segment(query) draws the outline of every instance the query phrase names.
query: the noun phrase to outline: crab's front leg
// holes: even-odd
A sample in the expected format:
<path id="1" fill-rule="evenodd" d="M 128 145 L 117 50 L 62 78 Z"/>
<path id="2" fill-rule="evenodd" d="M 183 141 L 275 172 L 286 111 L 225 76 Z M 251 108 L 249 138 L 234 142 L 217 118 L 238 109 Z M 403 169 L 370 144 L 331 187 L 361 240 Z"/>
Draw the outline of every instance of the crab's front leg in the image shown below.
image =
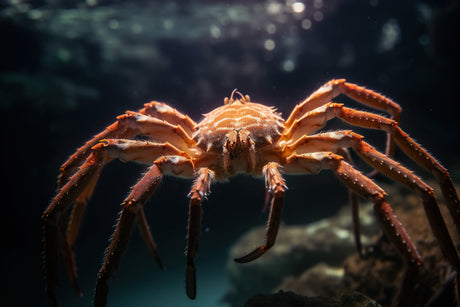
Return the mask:
<path id="1" fill-rule="evenodd" d="M 190 199 L 189 210 L 189 216 L 187 240 L 186 259 L 187 259 L 186 268 L 186 288 L 187 294 L 190 299 L 195 299 L 196 295 L 196 270 L 194 262 L 198 248 L 198 241 L 200 233 L 201 225 L 202 208 L 201 203 L 210 191 L 210 186 L 211 182 L 214 177 L 214 173 L 210 170 L 206 168 L 201 168 L 197 173 L 197 177 L 189 194 Z"/>
<path id="2" fill-rule="evenodd" d="M 264 166 L 263 171 L 265 176 L 267 193 L 269 193 L 269 200 L 271 203 L 270 208 L 270 212 L 267 224 L 265 244 L 257 248 L 245 256 L 234 259 L 236 262 L 243 263 L 253 261 L 262 255 L 274 245 L 281 220 L 283 205 L 284 193 L 286 186 L 279 170 L 280 165 L 273 162 L 271 162 Z"/>

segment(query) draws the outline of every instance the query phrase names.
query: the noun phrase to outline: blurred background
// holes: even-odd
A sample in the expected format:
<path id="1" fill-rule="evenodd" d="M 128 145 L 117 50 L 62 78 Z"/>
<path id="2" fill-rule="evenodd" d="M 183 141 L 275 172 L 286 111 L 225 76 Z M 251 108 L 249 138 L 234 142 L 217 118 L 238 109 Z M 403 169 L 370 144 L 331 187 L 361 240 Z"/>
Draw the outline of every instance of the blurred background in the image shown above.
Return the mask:
<path id="1" fill-rule="evenodd" d="M 403 109 L 401 126 L 446 166 L 456 182 L 460 181 L 459 134 L 460 34 L 460 1 L 305 0 L 301 1 L 140 1 L 93 0 L 79 1 L 57 0 L 2 0 L 0 4 L 0 101 L 3 167 L 1 270 L 4 282 L 1 288 L 2 306 L 47 306 L 41 267 L 42 229 L 41 215 L 56 192 L 56 179 L 60 165 L 80 146 L 126 110 L 137 110 L 150 100 L 165 101 L 198 122 L 206 112 L 223 104 L 223 100 L 235 88 L 251 97 L 253 101 L 275 106 L 287 118 L 294 105 L 332 78 L 342 78 L 377 91 L 399 103 Z M 137 230 L 133 234 L 127 251 L 110 285 L 109 306 L 226 306 L 222 300 L 230 287 L 225 273 L 229 247 L 249 228 L 266 223 L 266 215 L 262 213 L 264 194 L 263 180 L 239 176 L 212 186 L 212 193 L 204 204 L 203 228 L 197 262 L 198 293 L 195 302 L 187 299 L 184 285 L 185 263 L 184 253 L 189 189 L 192 181 L 166 177 L 146 207 L 146 212 L 163 261 L 168 269 L 164 272 L 157 267 Z M 105 169 L 87 211 L 76 247 L 80 286 L 85 296 L 77 297 L 63 272 L 57 296 L 62 306 L 90 306 L 97 273 L 120 209 L 119 205 L 146 167 L 114 161 Z M 316 176 L 287 177 L 288 190 L 283 220 L 285 224 L 305 224 L 333 214 L 348 201 L 346 190 L 328 171 Z M 378 148 L 383 150 L 384 134 L 355 129 Z M 424 177 L 431 177 L 397 151 L 396 159 L 405 163 Z M 340 96 L 335 100 L 360 109 L 366 108 Z M 327 129 L 347 126 L 333 119 Z"/>

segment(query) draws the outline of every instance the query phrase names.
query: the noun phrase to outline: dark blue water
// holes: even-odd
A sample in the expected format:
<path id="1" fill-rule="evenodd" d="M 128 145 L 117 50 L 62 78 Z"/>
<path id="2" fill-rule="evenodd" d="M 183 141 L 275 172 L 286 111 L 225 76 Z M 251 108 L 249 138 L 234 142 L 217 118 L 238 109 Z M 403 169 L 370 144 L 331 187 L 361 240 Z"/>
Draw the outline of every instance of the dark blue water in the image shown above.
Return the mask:
<path id="1" fill-rule="evenodd" d="M 2 197 L 2 273 L 6 285 L 0 290 L 5 305 L 26 306 L 45 306 L 44 283 L 41 270 L 41 214 L 55 193 L 58 169 L 71 153 L 126 110 L 136 110 L 152 99 L 166 101 L 198 122 L 203 114 L 223 104 L 223 98 L 236 88 L 257 102 L 275 106 L 287 117 L 294 105 L 331 78 L 343 78 L 383 93 L 403 106 L 401 127 L 422 144 L 448 168 L 455 182 L 460 180 L 458 104 L 460 37 L 459 1 L 269 1 L 237 1 L 216 3 L 208 1 L 134 1 L 128 2 L 101 0 L 73 1 L 11 1 L 0 1 L 0 102 L 4 183 Z M 225 267 L 230 246 L 249 228 L 265 223 L 266 216 L 261 213 L 264 198 L 263 181 L 242 176 L 212 186 L 212 193 L 204 203 L 203 228 L 197 260 L 198 296 L 194 302 L 187 299 L 184 286 L 185 266 L 184 254 L 188 198 L 191 181 L 166 178 L 146 207 L 147 216 L 167 271 L 159 270 L 136 229 L 118 271 L 110 283 L 109 306 L 216 306 L 229 288 Z M 76 249 L 83 299 L 75 296 L 63 272 L 57 298 L 62 306 L 90 306 L 95 280 L 122 201 L 145 168 L 138 165 L 114 162 L 104 171 L 87 212 Z M 332 175 L 327 172 L 319 176 L 287 177 L 288 190 L 283 221 L 289 224 L 307 223 L 330 215 L 346 202 L 346 190 Z M 356 129 L 378 148 L 383 149 L 383 134 Z M 399 151 L 395 157 L 429 178 Z M 365 108 L 341 96 L 337 101 L 359 109 Z M 351 128 L 333 119 L 327 129 Z"/>

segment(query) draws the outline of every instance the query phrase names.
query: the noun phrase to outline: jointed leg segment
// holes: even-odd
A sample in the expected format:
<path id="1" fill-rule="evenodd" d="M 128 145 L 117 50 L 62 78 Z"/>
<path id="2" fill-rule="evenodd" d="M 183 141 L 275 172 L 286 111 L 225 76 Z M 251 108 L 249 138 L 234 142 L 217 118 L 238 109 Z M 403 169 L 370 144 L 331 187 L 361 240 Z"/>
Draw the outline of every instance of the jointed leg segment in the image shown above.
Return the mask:
<path id="1" fill-rule="evenodd" d="M 399 123 L 400 119 L 401 107 L 390 99 L 369 89 L 351 83 L 345 82 L 345 79 L 339 79 L 337 80 L 332 80 L 326 83 L 302 102 L 296 106 L 286 122 L 286 127 L 290 128 L 305 114 L 313 110 L 326 104 L 339 95 L 344 94 L 354 100 L 370 107 L 390 113 L 391 119 Z M 386 154 L 391 156 L 394 155 L 395 147 L 394 141 L 391 138 L 390 134 L 388 134 L 387 141 Z"/>
<path id="2" fill-rule="evenodd" d="M 145 107 L 138 112 L 131 112 L 118 116 L 116 122 L 110 125 L 100 133 L 95 136 L 76 151 L 61 167 L 61 172 L 58 183 L 60 188 L 63 186 L 74 171 L 92 152 L 92 147 L 99 143 L 103 139 L 109 139 L 113 138 L 120 139 L 130 139 L 137 135 L 144 133 L 148 135 L 154 133 L 157 137 L 160 135 L 169 135 L 168 141 L 173 143 L 172 138 L 179 144 L 183 144 L 183 142 L 191 142 L 191 134 L 196 123 L 187 116 L 168 106 L 162 103 L 152 101 L 151 103 L 145 104 Z M 151 128 L 160 128 L 161 131 L 152 130 Z M 168 130 L 166 134 L 162 132 L 162 128 Z M 161 140 L 157 138 L 158 143 L 166 140 Z M 173 131 L 172 136 L 169 130 Z"/>
<path id="3" fill-rule="evenodd" d="M 421 256 L 401 223 L 394 214 L 391 208 L 384 198 L 385 192 L 370 179 L 352 167 L 351 165 L 344 161 L 342 157 L 331 152 L 318 152 L 291 156 L 288 158 L 286 170 L 292 167 L 296 169 L 301 168 L 308 172 L 313 173 L 320 171 L 322 169 L 331 169 L 345 185 L 356 193 L 374 202 L 374 209 L 383 227 L 384 231 L 406 261 L 407 265 L 405 276 L 402 287 L 404 288 L 398 294 L 405 293 L 410 290 L 411 284 L 410 282 L 416 273 L 416 268 L 420 266 L 422 262 Z M 394 302 L 400 302 L 404 297 L 398 296 Z"/>
<path id="4" fill-rule="evenodd" d="M 287 173 L 316 173 L 324 169 L 330 169 L 349 189 L 352 202 L 355 234 L 359 233 L 359 227 L 356 194 L 373 201 L 376 214 L 386 234 L 404 258 L 407 265 L 403 283 L 395 302 L 405 305 L 403 294 L 407 294 L 422 259 L 406 231 L 385 199 L 385 192 L 377 184 L 354 168 L 346 148 L 353 148 L 361 158 L 376 170 L 416 191 L 421 197 L 432 230 L 440 244 L 442 252 L 458 273 L 460 268 L 460 259 L 439 209 L 433 189 L 410 171 L 390 158 L 394 153 L 396 144 L 414 161 L 432 173 L 439 181 L 451 213 L 460 234 L 460 207 L 458 195 L 448 172 L 418 144 L 399 128 L 401 107 L 391 100 L 375 92 L 341 80 L 331 80 L 294 108 L 290 116 L 285 123 L 286 129 L 276 145 L 281 147 L 282 157 L 276 156 L 276 161 L 280 161 Z M 190 194 L 186 258 L 186 287 L 188 298 L 196 298 L 196 271 L 194 262 L 197 254 L 202 214 L 202 201 L 210 191 L 210 184 L 214 177 L 213 170 L 206 168 L 196 169 L 192 158 L 195 154 L 196 143 L 192 138 L 197 124 L 189 118 L 163 103 L 151 102 L 138 112 L 129 111 L 118 117 L 117 121 L 85 144 L 62 166 L 59 181 L 60 191 L 43 215 L 46 277 L 47 291 L 50 306 L 57 305 L 54 293 L 58 283 L 58 271 L 59 257 L 63 257 L 72 283 L 78 292 L 73 247 L 88 200 L 91 196 L 104 165 L 116 158 L 125 161 L 131 160 L 153 164 L 133 188 L 124 202 L 117 225 L 98 275 L 94 306 L 105 306 L 107 300 L 108 282 L 116 269 L 127 246 L 134 223 L 137 223 L 148 247 L 161 268 L 164 268 L 156 251 L 156 247 L 142 207 L 156 189 L 164 174 L 171 174 L 186 177 L 196 176 Z M 261 256 L 274 245 L 280 224 L 286 186 L 280 171 L 280 163 L 270 162 L 263 167 L 267 191 L 266 206 L 270 205 L 264 244 L 246 255 L 234 260 L 241 263 L 253 261 Z M 362 136 L 350 131 L 339 131 L 312 135 L 334 117 L 356 126 L 384 131 L 388 135 L 386 154 L 382 154 L 364 141 Z M 388 112 L 391 118 L 352 109 L 330 100 L 342 93 L 370 107 Z M 131 140 L 138 135 L 150 136 L 155 142 Z M 69 220 L 67 212 L 73 203 L 74 207 Z M 360 240 L 356 237 L 358 249 L 361 253 Z M 256 165 L 255 154 L 250 165 Z M 269 152 L 272 156 L 264 160 L 273 161 L 273 153 Z M 197 164 L 204 165 L 202 160 Z"/>
<path id="5" fill-rule="evenodd" d="M 267 192 L 271 194 L 270 200 L 271 200 L 270 212 L 267 224 L 265 244 L 257 248 L 245 256 L 235 259 L 236 262 L 243 263 L 253 261 L 262 255 L 274 245 L 281 220 L 283 205 L 284 193 L 286 186 L 279 170 L 280 166 L 276 163 L 270 162 L 263 169 L 265 176 L 266 186 Z"/>
<path id="6" fill-rule="evenodd" d="M 455 268 L 460 268 L 460 261 L 457 252 L 439 209 L 434 193 L 433 189 L 426 184 L 409 170 L 396 162 L 387 156 L 379 152 L 367 143 L 363 141 L 363 137 L 350 131 L 337 131 L 301 138 L 298 142 L 294 143 L 291 149 L 296 152 L 303 152 L 308 148 L 314 151 L 319 151 L 318 149 L 335 152 L 340 151 L 342 147 L 351 147 L 360 155 L 362 159 L 375 169 L 389 177 L 403 184 L 420 195 L 433 233 L 438 240 L 444 255 Z M 289 170 L 291 166 L 287 165 L 285 169 Z M 287 158 L 291 160 L 297 155 L 293 155 L 293 158 Z M 305 147 L 308 143 L 311 147 Z"/>
<path id="7" fill-rule="evenodd" d="M 136 218 L 143 209 L 144 204 L 153 193 L 158 185 L 162 177 L 162 172 L 157 164 L 153 164 L 146 174 L 142 178 L 133 188 L 130 194 L 123 203 L 123 208 L 120 215 L 115 232 L 112 237 L 111 242 L 107 250 L 103 265 L 98 274 L 98 277 L 94 301 L 94 306 L 105 306 L 108 292 L 108 279 L 112 276 L 118 265 L 123 253 L 125 250 Z M 143 211 L 140 215 L 142 219 Z"/>
<path id="8" fill-rule="evenodd" d="M 123 140 L 106 140 L 92 147 L 92 152 L 78 170 L 60 190 L 58 194 L 43 215 L 44 223 L 44 250 L 47 291 L 51 307 L 56 303 L 54 295 L 58 280 L 58 269 L 60 253 L 62 253 L 66 267 L 73 285 L 79 294 L 78 286 L 76 282 L 76 270 L 73 251 L 73 246 L 87 202 L 93 191 L 103 166 L 113 158 L 120 158 L 126 160 L 138 160 L 151 163 L 150 159 L 161 154 L 173 154 L 159 159 L 154 162 L 168 173 L 190 177 L 193 172 L 193 166 L 186 154 L 168 143 L 158 144 L 158 143 Z M 143 213 L 141 207 L 135 215 L 124 209 L 120 219 L 120 231 L 131 230 L 131 215 L 136 218 L 142 234 L 148 246 L 159 265 L 163 267 L 156 252 L 156 247 Z M 131 196 L 147 195 L 148 191 L 138 191 L 139 187 L 146 187 L 145 179 L 134 188 Z M 66 236 L 67 213 L 68 209 L 74 202 L 76 202 L 70 218 Z M 113 269 L 106 269 L 110 274 L 105 273 L 101 276 L 110 276 Z M 129 201 L 142 203 L 146 200 L 134 199 Z M 100 289 L 104 289 L 104 278 L 102 278 Z M 116 236 L 124 239 L 124 233 Z M 114 250 L 123 250 L 118 247 Z"/>
<path id="9" fill-rule="evenodd" d="M 75 271 L 73 263 L 73 255 L 71 255 L 69 245 L 65 246 L 65 239 L 62 222 L 68 220 L 64 217 L 69 207 L 73 202 L 99 174 L 106 161 L 106 156 L 104 152 L 99 152 L 95 151 L 89 156 L 76 174 L 71 177 L 69 181 L 60 191 L 51 204 L 43 214 L 44 226 L 44 253 L 45 263 L 46 289 L 48 296 L 50 306 L 56 306 L 55 292 L 58 282 L 58 278 L 59 254 L 63 251 L 69 273 L 73 275 L 70 279 L 74 282 L 74 287 L 77 288 L 76 283 Z"/>
<path id="10" fill-rule="evenodd" d="M 213 172 L 206 168 L 201 168 L 197 174 L 198 176 L 195 181 L 189 194 L 190 199 L 189 212 L 189 217 L 187 241 L 187 245 L 186 256 L 187 260 L 186 269 L 186 288 L 187 294 L 190 299 L 195 299 L 196 295 L 196 271 L 194 261 L 198 248 L 198 241 L 200 232 L 201 224 L 202 207 L 201 204 L 202 201 L 210 191 L 210 184 L 214 176 Z"/>
<path id="11" fill-rule="evenodd" d="M 434 177 L 438 179 L 449 209 L 459 233 L 460 233 L 460 205 L 458 196 L 452 180 L 449 175 L 446 169 L 440 165 L 437 161 L 403 131 L 399 127 L 397 122 L 388 118 L 367 112 L 359 111 L 345 107 L 341 104 L 335 103 L 327 103 L 310 114 L 305 114 L 299 121 L 288 130 L 283 137 L 295 139 L 284 144 L 284 151 L 286 156 L 307 149 L 311 150 L 320 146 L 331 146 L 326 144 L 324 139 L 321 145 L 315 145 L 314 142 L 319 142 L 317 136 L 310 136 L 302 135 L 302 129 L 309 129 L 307 124 L 310 119 L 314 119 L 315 124 L 314 131 L 324 126 L 329 119 L 336 117 L 350 124 L 366 128 L 383 130 L 388 133 L 398 146 L 411 158 L 417 163 L 432 173 Z M 331 143 L 337 145 L 338 141 L 331 140 Z"/>
<path id="12" fill-rule="evenodd" d="M 361 238 L 361 225 L 359 213 L 359 206 L 358 195 L 350 189 L 348 189 L 349 202 L 351 206 L 352 219 L 353 231 L 356 248 L 360 256 L 363 257 L 363 252 Z M 346 162 L 348 162 L 351 166 L 355 167 L 348 148 L 344 147 L 340 147 L 335 151 L 344 158 Z"/>

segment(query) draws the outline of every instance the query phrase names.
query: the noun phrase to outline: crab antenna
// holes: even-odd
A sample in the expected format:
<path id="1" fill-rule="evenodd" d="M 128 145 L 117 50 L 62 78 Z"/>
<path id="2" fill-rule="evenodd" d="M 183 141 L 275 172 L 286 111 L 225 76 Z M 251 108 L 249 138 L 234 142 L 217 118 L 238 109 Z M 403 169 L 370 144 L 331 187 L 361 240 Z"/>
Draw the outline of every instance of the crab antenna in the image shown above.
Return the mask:
<path id="1" fill-rule="evenodd" d="M 234 101 L 233 97 L 235 93 L 240 93 L 236 90 L 238 89 L 236 88 L 232 91 L 230 99 L 230 102 L 233 102 Z"/>
<path id="2" fill-rule="evenodd" d="M 232 92 L 230 98 L 226 97 L 224 99 L 224 104 L 226 104 L 230 103 L 230 104 L 234 101 L 233 96 L 235 92 L 239 93 L 241 96 L 241 93 L 237 92 L 237 88 L 235 88 Z"/>

